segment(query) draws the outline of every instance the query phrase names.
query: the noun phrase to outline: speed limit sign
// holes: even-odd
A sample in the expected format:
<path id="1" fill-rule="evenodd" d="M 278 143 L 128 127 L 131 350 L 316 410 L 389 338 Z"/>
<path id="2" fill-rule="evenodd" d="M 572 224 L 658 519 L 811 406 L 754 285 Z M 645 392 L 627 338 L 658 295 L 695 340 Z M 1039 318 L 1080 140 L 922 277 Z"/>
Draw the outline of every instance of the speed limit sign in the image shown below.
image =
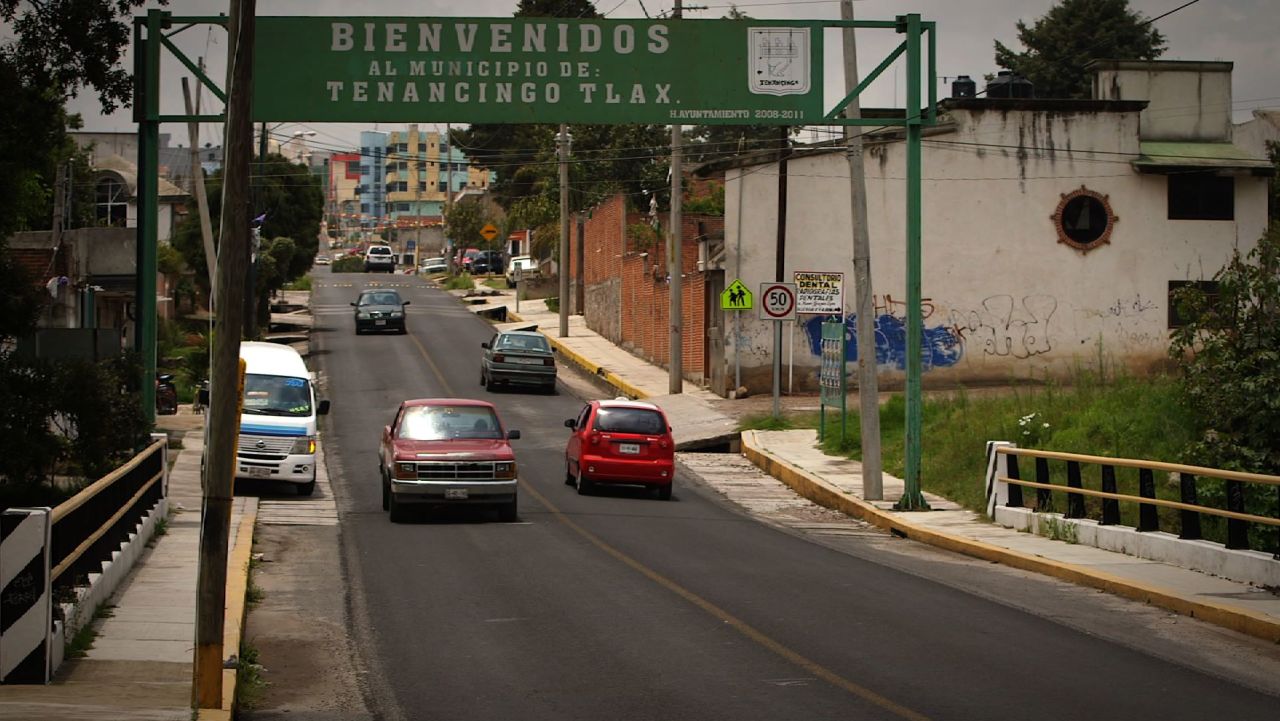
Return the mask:
<path id="1" fill-rule="evenodd" d="M 796 286 L 792 283 L 767 283 L 760 284 L 759 291 L 759 319 L 764 320 L 794 320 L 796 316 Z"/>

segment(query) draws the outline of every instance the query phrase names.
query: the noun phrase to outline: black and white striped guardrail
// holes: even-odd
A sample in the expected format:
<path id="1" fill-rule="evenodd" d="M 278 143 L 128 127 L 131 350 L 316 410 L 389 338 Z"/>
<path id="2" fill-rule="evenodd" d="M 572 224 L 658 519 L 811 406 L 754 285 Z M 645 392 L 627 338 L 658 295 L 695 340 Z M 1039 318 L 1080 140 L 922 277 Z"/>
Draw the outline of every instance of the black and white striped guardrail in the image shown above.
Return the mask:
<path id="1" fill-rule="evenodd" d="M 50 567 L 51 509 L 45 508 L 11 508 L 0 514 L 0 683 L 48 683 L 50 675 L 52 614 Z"/>

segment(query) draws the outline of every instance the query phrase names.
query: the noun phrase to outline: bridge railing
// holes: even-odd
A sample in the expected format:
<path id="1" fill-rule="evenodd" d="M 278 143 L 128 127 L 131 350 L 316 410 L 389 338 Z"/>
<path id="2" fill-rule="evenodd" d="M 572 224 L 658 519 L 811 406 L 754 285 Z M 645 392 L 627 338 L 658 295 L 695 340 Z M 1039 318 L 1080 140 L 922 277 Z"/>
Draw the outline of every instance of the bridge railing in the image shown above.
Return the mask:
<path id="1" fill-rule="evenodd" d="M 1250 526 L 1280 527 L 1280 476 L 1234 471 L 1158 461 L 1108 457 L 1021 448 L 1005 442 L 988 443 L 988 515 L 995 516 L 997 507 L 1028 508 L 1046 512 L 1061 512 L 1066 520 L 1091 518 L 1103 526 L 1122 524 L 1122 503 L 1131 515 L 1136 508 L 1135 528 L 1142 532 L 1161 531 L 1163 525 L 1176 528 L 1180 540 L 1202 540 L 1202 517 L 1210 516 L 1225 523 L 1224 545 L 1228 549 L 1250 550 Z M 1121 492 L 1116 469 L 1136 469 L 1136 495 Z M 1277 541 L 1252 550 L 1271 552 L 1280 561 L 1280 533 L 1276 533 Z M 1246 485 L 1253 487 L 1253 496 L 1264 500 L 1254 503 L 1254 512 L 1246 511 Z M 1216 498 L 1221 497 L 1224 507 L 1210 506 L 1201 501 L 1208 490 Z M 1086 487 L 1083 470 L 1096 471 L 1097 488 Z M 1157 473 L 1166 474 L 1159 485 L 1177 500 L 1157 495 Z M 1054 494 L 1065 495 L 1065 506 L 1059 507 Z M 1029 474 L 1020 461 L 1030 462 L 1034 470 Z M 1271 507 L 1266 515 L 1256 512 L 1259 507 Z M 1168 492 L 1176 479 L 1177 493 Z"/>

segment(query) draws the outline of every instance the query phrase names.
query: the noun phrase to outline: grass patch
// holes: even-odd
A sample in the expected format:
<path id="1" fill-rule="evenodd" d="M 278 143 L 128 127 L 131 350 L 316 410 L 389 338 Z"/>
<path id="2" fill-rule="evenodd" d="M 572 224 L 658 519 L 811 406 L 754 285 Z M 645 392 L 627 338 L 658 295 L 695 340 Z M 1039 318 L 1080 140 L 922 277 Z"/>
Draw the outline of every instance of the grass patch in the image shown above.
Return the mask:
<path id="1" fill-rule="evenodd" d="M 264 670 L 259 661 L 259 650 L 247 639 L 242 638 L 237 659 L 236 674 L 237 680 L 235 692 L 237 706 L 244 708 L 253 708 L 261 699 L 268 685 L 263 675 Z"/>
<path id="2" fill-rule="evenodd" d="M 167 534 L 168 526 L 168 518 L 167 515 L 158 519 L 154 525 L 153 529 L 153 533 L 146 545 L 150 548 L 154 548 L 159 538 L 163 537 Z"/>
<path id="3" fill-rule="evenodd" d="M 95 609 L 92 619 L 80 629 L 76 633 L 64 646 L 64 656 L 68 658 L 82 658 L 87 656 L 87 651 L 92 648 L 98 634 L 96 627 L 96 621 L 111 617 L 114 611 L 114 605 L 104 603 L 98 605 Z"/>
<path id="4" fill-rule="evenodd" d="M 1074 453 L 1181 462 L 1184 450 L 1195 435 L 1196 420 L 1181 403 L 1176 381 L 1167 377 L 1142 378 L 1114 377 L 1104 379 L 1081 373 L 1070 385 L 1056 384 L 1017 387 L 1001 392 L 958 391 L 931 393 L 923 401 L 921 474 L 923 488 L 979 512 L 985 511 L 985 443 L 989 440 L 1009 440 L 1021 446 Z M 882 462 L 885 472 L 901 478 L 905 471 L 905 397 L 898 393 L 880 407 Z M 860 422 L 855 403 L 848 413 L 846 432 L 841 438 L 838 413 L 827 412 L 824 452 L 857 460 L 861 457 Z M 779 422 L 766 416 L 745 421 L 743 429 L 818 428 L 818 416 L 814 413 L 789 415 Z M 1116 469 L 1120 493 L 1137 493 L 1137 474 L 1135 469 Z M 1157 481 L 1157 497 L 1178 500 L 1177 481 Z M 1084 488 L 1100 489 L 1099 468 L 1084 465 Z M 1040 511 L 1066 509 L 1066 495 L 1054 492 Z M 1050 463 L 1051 480 L 1065 486 L 1065 463 Z M 1136 525 L 1136 504 L 1122 504 L 1122 519 L 1128 525 Z M 1086 498 L 1086 510 L 1092 518 L 1100 514 L 1098 500 Z M 1034 463 L 1020 469 L 1024 478 L 1034 476 Z M 1176 528 L 1177 511 L 1171 511 L 1166 528 Z M 1026 493 L 1028 505 L 1035 505 L 1036 493 Z"/>
<path id="5" fill-rule="evenodd" d="M 447 275 L 442 286 L 447 290 L 470 290 L 474 288 L 474 280 L 470 274 L 466 272 L 462 272 L 456 275 Z"/>
<path id="6" fill-rule="evenodd" d="M 262 562 L 258 556 L 251 555 L 249 559 L 246 588 L 246 606 L 251 607 L 260 603 L 265 597 L 265 592 L 261 587 L 256 585 L 254 578 L 255 573 Z"/>
<path id="7" fill-rule="evenodd" d="M 283 290 L 298 291 L 311 291 L 313 287 L 313 281 L 311 275 L 305 275 L 283 285 Z"/>
<path id="8" fill-rule="evenodd" d="M 504 277 L 498 276 L 500 277 L 493 277 L 487 278 L 483 281 L 483 285 L 490 288 L 498 290 L 507 290 L 508 285 Z"/>

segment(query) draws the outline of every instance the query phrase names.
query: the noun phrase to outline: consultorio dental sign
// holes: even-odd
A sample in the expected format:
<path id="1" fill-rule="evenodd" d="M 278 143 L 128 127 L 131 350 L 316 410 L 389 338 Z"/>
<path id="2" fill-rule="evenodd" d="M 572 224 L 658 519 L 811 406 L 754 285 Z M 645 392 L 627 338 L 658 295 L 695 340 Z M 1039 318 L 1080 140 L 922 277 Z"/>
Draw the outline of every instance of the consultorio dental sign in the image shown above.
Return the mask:
<path id="1" fill-rule="evenodd" d="M 559 123 L 801 124 L 822 118 L 822 26 L 815 21 L 577 20 L 546 18 L 259 17 L 256 29 L 253 116 L 262 121 Z"/>

